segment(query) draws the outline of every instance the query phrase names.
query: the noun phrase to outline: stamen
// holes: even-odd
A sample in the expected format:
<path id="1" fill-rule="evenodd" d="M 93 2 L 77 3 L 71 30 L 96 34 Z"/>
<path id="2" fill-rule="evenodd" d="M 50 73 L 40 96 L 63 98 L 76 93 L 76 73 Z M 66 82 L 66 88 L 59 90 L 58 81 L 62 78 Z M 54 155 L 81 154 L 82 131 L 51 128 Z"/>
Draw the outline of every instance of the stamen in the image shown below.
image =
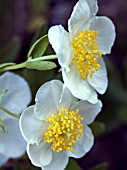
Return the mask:
<path id="1" fill-rule="evenodd" d="M 52 143 L 52 145 L 51 147 L 54 151 L 59 152 L 63 150 L 69 150 L 73 152 L 75 150 L 71 147 L 74 145 L 76 145 L 76 139 L 78 139 L 79 143 L 83 132 L 83 124 L 81 124 L 81 120 L 85 119 L 80 115 L 78 114 L 79 110 L 74 111 L 70 111 L 64 108 L 62 109 L 61 109 L 57 115 L 53 115 L 45 121 L 50 124 L 48 128 L 48 132 L 46 132 L 44 137 L 44 141 L 48 143 Z"/>
<path id="2" fill-rule="evenodd" d="M 97 42 L 98 36 L 98 32 L 93 30 L 92 31 L 88 30 L 84 31 L 86 32 L 79 32 L 78 37 L 74 38 L 72 42 L 72 46 L 74 54 L 73 63 L 75 66 L 79 71 L 81 75 L 81 76 L 85 81 L 86 79 L 87 81 L 89 74 L 91 79 L 92 77 L 95 72 L 96 71 L 100 69 L 100 65 L 98 64 L 97 63 L 99 59 L 102 55 L 102 53 L 103 52 L 99 51 L 99 46 L 100 42 Z"/>

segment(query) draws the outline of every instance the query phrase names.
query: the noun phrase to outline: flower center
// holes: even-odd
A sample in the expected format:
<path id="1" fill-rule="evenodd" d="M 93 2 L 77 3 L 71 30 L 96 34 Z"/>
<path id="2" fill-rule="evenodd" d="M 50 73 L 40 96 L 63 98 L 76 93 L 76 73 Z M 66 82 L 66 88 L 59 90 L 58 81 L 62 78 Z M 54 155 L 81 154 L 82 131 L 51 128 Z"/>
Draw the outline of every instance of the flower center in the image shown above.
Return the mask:
<path id="1" fill-rule="evenodd" d="M 81 120 L 85 119 L 80 115 L 78 114 L 79 110 L 74 111 L 70 111 L 64 108 L 62 108 L 57 115 L 53 115 L 45 121 L 50 124 L 48 128 L 48 132 L 46 132 L 44 137 L 44 141 L 48 143 L 52 143 L 51 149 L 57 152 L 59 152 L 63 150 L 69 150 L 73 152 L 74 150 L 72 147 L 72 145 L 76 145 L 76 139 L 78 139 L 79 143 L 83 132 L 83 124 L 81 124 Z"/>
<path id="2" fill-rule="evenodd" d="M 89 79 L 88 78 L 89 75 L 91 79 L 92 77 L 95 72 L 96 71 L 100 69 L 100 65 L 98 64 L 97 63 L 99 59 L 102 55 L 102 53 L 103 52 L 99 51 L 99 46 L 100 42 L 97 42 L 98 36 L 98 32 L 93 30 L 92 31 L 88 30 L 84 31 L 86 32 L 79 32 L 78 36 L 72 40 L 72 46 L 74 54 L 73 63 L 77 69 L 78 69 L 80 73 L 82 78 L 85 80 Z"/>

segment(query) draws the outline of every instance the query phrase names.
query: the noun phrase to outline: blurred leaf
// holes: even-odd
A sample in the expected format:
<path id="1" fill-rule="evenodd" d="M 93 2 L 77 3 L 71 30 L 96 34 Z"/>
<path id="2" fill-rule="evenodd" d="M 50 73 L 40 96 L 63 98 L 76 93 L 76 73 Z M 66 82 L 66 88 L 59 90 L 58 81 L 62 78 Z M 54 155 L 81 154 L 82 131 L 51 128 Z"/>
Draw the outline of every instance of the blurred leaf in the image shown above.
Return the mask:
<path id="1" fill-rule="evenodd" d="M 44 61 L 27 61 L 26 66 L 26 68 L 30 69 L 43 70 L 48 70 L 52 69 L 56 67 L 56 64 L 54 62 Z"/>
<path id="2" fill-rule="evenodd" d="M 34 44 L 35 41 L 46 34 L 47 34 L 48 26 L 48 24 L 44 19 L 43 22 L 41 22 L 34 35 L 32 39 L 31 44 Z"/>
<path id="3" fill-rule="evenodd" d="M 95 137 L 99 137 L 100 136 L 105 132 L 106 128 L 105 124 L 104 123 L 99 121 L 97 121 L 93 122 L 90 126 L 90 128 L 91 128 L 93 133 Z"/>
<path id="4" fill-rule="evenodd" d="M 104 162 L 105 163 L 101 163 L 97 165 L 90 169 L 88 170 L 108 170 L 108 163 Z"/>
<path id="5" fill-rule="evenodd" d="M 37 13 L 41 13 L 47 9 L 48 1 L 49 0 L 44 1 L 46 0 L 30 0 L 28 1 L 30 6 L 33 11 L 33 13 L 36 12 Z"/>
<path id="6" fill-rule="evenodd" d="M 17 159 L 14 167 L 14 170 L 23 170 L 24 168 L 23 169 L 19 162 Z"/>
<path id="7" fill-rule="evenodd" d="M 78 165 L 76 161 L 72 159 L 71 160 L 70 158 L 69 163 L 66 168 L 65 170 L 82 170 L 82 168 Z"/>
<path id="8" fill-rule="evenodd" d="M 9 90 L 6 89 L 2 89 L 4 90 L 0 90 L 0 103 L 3 97 L 7 92 Z"/>
<path id="9" fill-rule="evenodd" d="M 111 99 L 120 103 L 127 103 L 127 92 L 123 85 L 121 76 L 120 75 L 118 71 L 115 67 L 113 63 L 110 61 L 112 60 L 106 59 L 107 66 L 109 74 L 109 82 L 108 93 L 106 94 L 110 94 L 109 99 Z"/>
<path id="10" fill-rule="evenodd" d="M 41 57 L 43 55 L 49 44 L 48 35 L 46 35 L 42 37 L 33 44 L 28 53 L 28 58 L 32 58 L 30 57 L 34 58 Z"/>
<path id="11" fill-rule="evenodd" d="M 120 105 L 116 107 L 116 111 L 117 117 L 118 117 L 121 122 L 122 120 L 122 122 L 127 124 L 127 105 Z"/>
<path id="12" fill-rule="evenodd" d="M 21 43 L 19 39 L 15 39 L 13 40 L 6 45 L 7 46 L 2 47 L 2 49 L 0 49 L 0 59 L 2 63 L 5 62 L 16 60 L 14 59 L 16 58 L 21 46 Z"/>
<path id="13" fill-rule="evenodd" d="M 3 122 L 1 118 L 0 120 L 0 128 L 2 128 L 2 130 L 6 133 L 8 133 L 8 129 L 4 123 Z"/>
<path id="14" fill-rule="evenodd" d="M 2 63 L 4 64 L 0 64 L 0 69 L 4 67 L 9 66 L 15 65 L 15 63 Z"/>

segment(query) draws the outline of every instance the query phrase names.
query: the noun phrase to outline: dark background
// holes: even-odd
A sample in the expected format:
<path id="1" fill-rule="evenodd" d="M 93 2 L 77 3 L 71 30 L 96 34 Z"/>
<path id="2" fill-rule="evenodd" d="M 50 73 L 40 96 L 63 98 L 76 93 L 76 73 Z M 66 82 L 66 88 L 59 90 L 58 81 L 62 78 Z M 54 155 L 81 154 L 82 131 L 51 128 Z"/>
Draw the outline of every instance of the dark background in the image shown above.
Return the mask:
<path id="1" fill-rule="evenodd" d="M 104 163 L 100 165 L 101 169 L 99 170 L 127 170 L 127 0 L 99 0 L 99 10 L 98 15 L 110 17 L 113 21 L 116 27 L 116 40 L 110 55 L 104 57 L 107 66 L 109 79 L 109 86 L 107 91 L 105 95 L 99 97 L 102 101 L 104 105 L 103 109 L 96 122 L 91 126 L 96 137 L 95 144 L 91 151 L 83 158 L 77 161 L 83 170 L 87 170 L 100 163 Z M 48 29 L 52 26 L 58 24 L 62 24 L 67 30 L 67 22 L 69 18 L 72 11 L 73 7 L 77 0 L 0 0 L 0 63 L 7 62 L 14 62 L 19 63 L 23 62 L 27 58 L 27 54 L 30 47 L 35 41 L 35 40 L 44 35 L 47 34 Z M 25 77 L 29 83 L 32 90 L 33 99 L 38 88 L 45 82 L 52 79 L 57 78 L 61 79 L 61 75 L 58 71 L 58 68 L 50 71 L 35 71 L 23 69 L 15 72 Z M 9 170 L 35 169 L 30 163 L 26 155 L 21 158 L 16 160 L 10 160 L 3 168 Z M 53 50 L 49 47 L 45 54 L 52 54 Z M 56 62 L 59 68 L 57 61 Z"/>

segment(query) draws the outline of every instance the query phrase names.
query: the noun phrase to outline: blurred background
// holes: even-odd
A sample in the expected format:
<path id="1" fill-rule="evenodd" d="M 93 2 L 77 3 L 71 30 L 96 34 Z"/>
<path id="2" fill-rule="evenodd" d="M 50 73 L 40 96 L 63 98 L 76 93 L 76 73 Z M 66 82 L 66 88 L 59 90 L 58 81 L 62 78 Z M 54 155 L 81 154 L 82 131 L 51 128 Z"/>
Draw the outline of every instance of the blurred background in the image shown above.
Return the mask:
<path id="1" fill-rule="evenodd" d="M 73 169 L 68 166 L 68 170 L 105 170 L 127 170 L 127 0 L 105 0 L 99 0 L 98 2 L 100 8 L 98 14 L 110 17 L 113 21 L 116 27 L 117 37 L 111 54 L 104 57 L 107 66 L 109 79 L 109 86 L 105 95 L 99 97 L 102 101 L 104 105 L 103 110 L 91 127 L 96 138 L 94 147 L 92 149 L 84 158 L 76 161 L 80 167 L 73 167 Z M 0 33 L 0 63 L 9 62 L 13 62 L 20 63 L 26 60 L 28 51 L 31 46 L 37 39 L 46 34 L 50 27 L 57 24 L 62 24 L 67 30 L 67 21 L 77 0 L 7 0 L 0 0 L 0 26 L 1 24 Z M 58 68 L 48 71 L 39 71 L 23 69 L 14 72 L 23 76 L 28 82 L 32 90 L 33 100 L 37 90 L 44 82 L 56 78 L 62 80 L 61 73 L 58 73 L 59 66 L 56 60 Z M 32 166 L 26 154 L 22 158 L 8 161 L 0 170 L 33 170 L 40 169 Z M 52 54 L 54 53 L 50 46 L 49 46 L 45 54 Z M 34 100 L 31 102 L 34 103 Z"/>

